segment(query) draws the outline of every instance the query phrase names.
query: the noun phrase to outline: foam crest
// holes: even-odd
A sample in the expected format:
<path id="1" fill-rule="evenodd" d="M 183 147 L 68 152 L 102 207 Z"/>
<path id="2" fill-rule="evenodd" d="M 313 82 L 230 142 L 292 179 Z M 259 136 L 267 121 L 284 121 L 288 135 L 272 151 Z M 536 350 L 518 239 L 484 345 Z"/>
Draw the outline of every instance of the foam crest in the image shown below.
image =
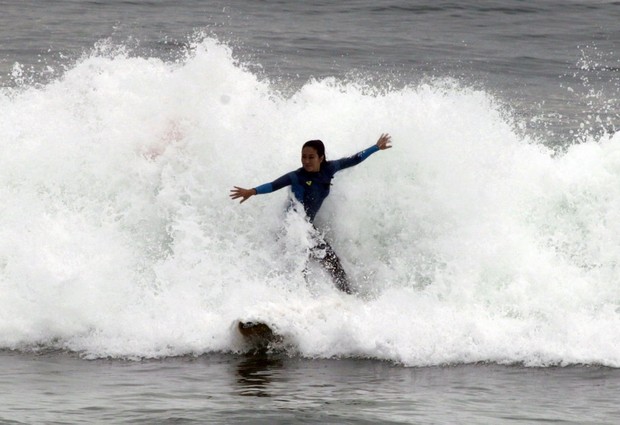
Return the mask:
<path id="1" fill-rule="evenodd" d="M 45 346 L 72 350 L 91 357 L 157 357 L 243 349 L 230 326 L 237 319 L 266 319 L 291 340 L 299 355 L 322 357 L 361 356 L 417 365 L 485 361 L 539 365 L 576 363 L 620 365 L 620 355 L 613 345 L 618 338 L 620 316 L 617 292 L 620 230 L 620 138 L 617 133 L 575 145 L 559 156 L 516 130 L 509 114 L 486 93 L 443 81 L 386 90 L 333 80 L 310 81 L 292 96 L 283 96 L 271 82 L 260 79 L 235 59 L 230 48 L 209 37 L 194 44 L 182 61 L 168 62 L 101 48 L 69 68 L 59 79 L 42 86 L 27 86 L 0 94 L 0 126 L 3 136 L 0 160 L 0 347 L 18 349 Z M 340 294 L 317 267 L 307 282 L 302 276 L 309 244 L 308 225 L 302 217 L 286 210 L 287 190 L 252 198 L 241 206 L 227 198 L 231 186 L 254 187 L 299 167 L 299 148 L 305 140 L 320 138 L 327 144 L 327 158 L 339 158 L 372 145 L 383 131 L 392 134 L 395 148 L 374 155 L 357 167 L 339 173 L 317 221 L 340 256 L 359 293 L 356 298 Z"/>

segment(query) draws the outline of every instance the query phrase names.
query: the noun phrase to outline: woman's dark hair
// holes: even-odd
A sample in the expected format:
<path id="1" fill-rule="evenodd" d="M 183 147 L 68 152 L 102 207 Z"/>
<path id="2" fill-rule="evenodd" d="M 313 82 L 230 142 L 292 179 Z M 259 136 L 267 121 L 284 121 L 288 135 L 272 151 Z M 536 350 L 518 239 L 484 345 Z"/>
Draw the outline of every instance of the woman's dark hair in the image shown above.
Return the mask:
<path id="1" fill-rule="evenodd" d="M 320 140 L 311 140 L 304 143 L 304 144 L 302 148 L 310 147 L 316 150 L 319 157 L 323 157 L 323 161 L 327 161 L 325 155 L 325 148 L 323 142 Z"/>

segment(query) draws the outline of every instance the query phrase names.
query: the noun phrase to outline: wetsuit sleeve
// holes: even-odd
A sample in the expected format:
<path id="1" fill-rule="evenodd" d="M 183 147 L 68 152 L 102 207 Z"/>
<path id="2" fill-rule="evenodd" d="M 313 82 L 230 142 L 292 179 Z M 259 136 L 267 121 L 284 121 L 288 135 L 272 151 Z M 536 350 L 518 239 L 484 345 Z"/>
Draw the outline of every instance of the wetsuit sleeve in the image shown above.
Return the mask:
<path id="1" fill-rule="evenodd" d="M 332 161 L 334 168 L 334 172 L 357 165 L 363 161 L 367 158 L 372 154 L 380 150 L 378 146 L 372 144 L 372 146 L 350 157 L 343 158 L 338 160 Z"/>
<path id="2" fill-rule="evenodd" d="M 257 194 L 265 194 L 273 192 L 278 190 L 284 187 L 292 184 L 290 173 L 289 173 L 280 177 L 272 182 L 261 185 L 254 188 Z"/>

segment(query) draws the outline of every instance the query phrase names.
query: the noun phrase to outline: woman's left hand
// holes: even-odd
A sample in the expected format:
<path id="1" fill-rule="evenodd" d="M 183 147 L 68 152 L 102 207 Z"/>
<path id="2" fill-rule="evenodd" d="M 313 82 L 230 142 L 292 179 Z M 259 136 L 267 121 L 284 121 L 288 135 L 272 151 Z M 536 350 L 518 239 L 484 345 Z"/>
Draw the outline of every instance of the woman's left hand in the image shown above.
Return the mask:
<path id="1" fill-rule="evenodd" d="M 381 134 L 381 135 L 376 144 L 377 147 L 381 150 L 383 150 L 388 149 L 392 147 L 391 142 L 391 137 L 389 134 L 385 133 L 386 134 Z"/>

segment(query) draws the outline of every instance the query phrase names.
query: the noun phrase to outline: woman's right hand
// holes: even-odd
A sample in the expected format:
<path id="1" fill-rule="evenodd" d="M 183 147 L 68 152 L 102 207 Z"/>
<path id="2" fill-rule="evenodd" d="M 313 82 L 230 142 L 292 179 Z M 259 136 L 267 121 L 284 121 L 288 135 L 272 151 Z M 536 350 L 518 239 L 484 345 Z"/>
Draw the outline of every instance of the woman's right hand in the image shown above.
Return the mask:
<path id="1" fill-rule="evenodd" d="M 248 198 L 256 194 L 256 193 L 255 189 L 247 189 L 235 186 L 234 185 L 234 189 L 231 190 L 230 197 L 234 200 L 240 198 L 242 198 L 240 202 L 241 203 L 245 202 Z"/>

